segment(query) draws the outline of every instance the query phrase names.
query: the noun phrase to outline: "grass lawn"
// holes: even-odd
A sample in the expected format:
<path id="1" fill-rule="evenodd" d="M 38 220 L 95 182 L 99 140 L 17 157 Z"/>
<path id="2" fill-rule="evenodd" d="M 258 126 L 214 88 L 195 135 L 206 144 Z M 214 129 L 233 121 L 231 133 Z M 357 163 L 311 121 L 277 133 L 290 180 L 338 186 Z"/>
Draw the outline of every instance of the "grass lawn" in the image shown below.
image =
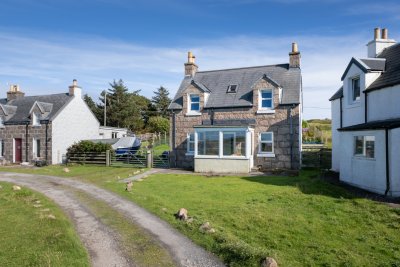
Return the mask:
<path id="1" fill-rule="evenodd" d="M 92 167 L 70 167 L 71 172 L 67 174 L 61 171 L 62 166 L 40 168 L 37 172 L 65 176 L 79 176 L 84 180 L 106 188 L 134 201 L 170 223 L 197 243 L 218 255 L 230 266 L 258 266 L 259 259 L 263 256 L 273 256 L 281 266 L 400 266 L 400 210 L 369 200 L 355 197 L 345 189 L 328 183 L 319 179 L 316 171 L 302 171 L 300 177 L 210 177 L 190 175 L 156 174 L 134 184 L 132 193 L 125 192 L 122 184 L 116 182 L 115 175 L 126 175 L 133 170 L 120 168 Z M 181 207 L 186 208 L 194 219 L 192 223 L 177 221 L 172 215 Z M 214 234 L 205 234 L 199 231 L 199 226 L 207 220 L 216 231 Z"/>
<path id="2" fill-rule="evenodd" d="M 82 245 L 72 225 L 59 208 L 52 202 L 44 196 L 38 193 L 24 188 L 20 191 L 12 191 L 12 184 L 1 182 L 2 189 L 0 189 L 0 266 L 89 266 L 88 254 Z M 55 215 L 55 220 L 47 217 L 49 215 Z M 34 207 L 34 205 L 41 205 L 41 207 Z"/>

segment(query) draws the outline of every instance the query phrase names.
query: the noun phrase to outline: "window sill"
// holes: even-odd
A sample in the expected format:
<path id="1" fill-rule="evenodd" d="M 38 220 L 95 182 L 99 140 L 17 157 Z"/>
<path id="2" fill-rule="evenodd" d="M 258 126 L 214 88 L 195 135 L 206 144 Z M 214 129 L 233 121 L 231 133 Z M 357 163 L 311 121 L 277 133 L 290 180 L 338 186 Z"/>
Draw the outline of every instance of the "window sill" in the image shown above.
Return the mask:
<path id="1" fill-rule="evenodd" d="M 273 158 L 275 157 L 275 154 L 273 153 L 258 153 L 257 156 L 258 157 Z"/>
<path id="2" fill-rule="evenodd" d="M 260 109 L 258 110 L 257 110 L 256 114 L 275 114 L 275 110 L 271 109 L 264 110 Z"/>
<path id="3" fill-rule="evenodd" d="M 40 123 L 39 125 L 35 124 L 36 125 L 32 125 L 32 127 L 37 128 L 41 127 Z"/>
<path id="4" fill-rule="evenodd" d="M 189 152 L 185 153 L 185 156 L 194 156 L 194 153 L 192 152 Z"/>
<path id="5" fill-rule="evenodd" d="M 201 113 L 199 112 L 189 112 L 184 115 L 186 116 L 201 116 Z"/>
<path id="6" fill-rule="evenodd" d="M 353 159 L 360 160 L 374 161 L 376 160 L 375 158 L 371 158 L 361 155 L 355 155 L 354 154 Z"/>

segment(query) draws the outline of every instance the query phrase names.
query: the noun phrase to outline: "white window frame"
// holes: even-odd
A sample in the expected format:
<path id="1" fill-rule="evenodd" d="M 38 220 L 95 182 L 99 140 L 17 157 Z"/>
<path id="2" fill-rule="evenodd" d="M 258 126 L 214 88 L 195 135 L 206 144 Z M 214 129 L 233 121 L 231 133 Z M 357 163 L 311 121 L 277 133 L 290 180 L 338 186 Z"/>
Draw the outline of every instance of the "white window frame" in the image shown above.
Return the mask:
<path id="1" fill-rule="evenodd" d="M 118 132 L 111 132 L 111 138 L 114 139 L 118 138 Z"/>
<path id="2" fill-rule="evenodd" d="M 353 140 L 353 156 L 358 158 L 371 159 L 371 160 L 375 159 L 376 155 L 375 144 L 375 140 L 376 140 L 375 136 L 371 135 L 354 135 Z M 366 142 L 369 141 L 373 141 L 374 143 L 374 157 L 368 157 L 366 151 L 366 147 L 367 149 Z M 357 154 L 356 151 L 356 138 L 358 137 L 362 137 L 362 146 L 363 144 L 362 150 L 363 150 L 361 154 Z M 367 140 L 368 138 L 372 138 L 374 140 Z"/>
<path id="3" fill-rule="evenodd" d="M 200 94 L 199 94 L 191 93 L 193 94 L 188 94 L 188 115 L 198 115 L 202 114 L 200 112 L 201 108 L 200 104 L 201 100 L 200 102 Z M 199 109 L 197 110 L 192 110 L 192 104 L 197 104 L 199 105 Z M 192 96 L 197 96 L 199 99 L 199 101 L 197 102 L 192 102 Z"/>
<path id="4" fill-rule="evenodd" d="M 246 154 L 246 145 L 247 141 L 246 137 L 247 137 L 246 131 L 222 131 L 222 141 L 221 139 L 222 145 L 222 155 L 224 158 L 227 157 L 245 157 Z M 233 134 L 234 140 L 234 144 L 236 148 L 237 132 L 244 132 L 245 134 L 245 149 L 244 153 L 245 155 L 224 155 L 223 146 L 224 139 L 223 136 L 225 134 Z"/>
<path id="5" fill-rule="evenodd" d="M 195 133 L 193 132 L 187 134 L 187 151 L 186 155 L 194 155 L 195 151 Z M 193 151 L 190 150 L 190 143 L 193 143 Z M 190 140 L 190 137 L 192 134 L 193 140 Z"/>
<path id="6" fill-rule="evenodd" d="M 257 113 L 265 114 L 266 113 L 275 113 L 274 104 L 274 89 L 272 88 L 263 88 L 258 91 L 259 101 L 258 105 L 258 109 Z M 271 101 L 271 107 L 263 107 L 262 104 L 262 100 L 268 100 L 270 99 Z M 271 93 L 271 98 L 262 98 L 262 92 L 266 91 L 270 91 Z"/>
<path id="7" fill-rule="evenodd" d="M 274 150 L 274 132 L 260 132 L 258 136 L 258 152 L 257 157 L 275 157 Z M 272 151 L 270 152 L 266 152 L 261 150 L 262 147 L 262 143 L 271 143 L 272 145 Z M 262 134 L 270 134 L 271 136 L 271 141 L 262 141 L 261 138 Z"/>
<path id="8" fill-rule="evenodd" d="M 349 85 L 350 83 L 350 103 L 359 103 L 361 99 L 361 81 L 360 76 L 353 76 L 355 77 L 351 77 L 350 80 Z M 358 80 L 359 86 L 359 94 L 358 98 L 354 99 L 354 81 L 357 80 Z"/>
<path id="9" fill-rule="evenodd" d="M 4 120 L 5 120 L 4 116 L 0 116 L 0 128 L 6 127 L 4 125 Z"/>
<path id="10" fill-rule="evenodd" d="M 34 126 L 38 126 L 42 125 L 40 123 L 40 117 L 37 113 L 33 112 L 32 113 L 32 125 Z"/>

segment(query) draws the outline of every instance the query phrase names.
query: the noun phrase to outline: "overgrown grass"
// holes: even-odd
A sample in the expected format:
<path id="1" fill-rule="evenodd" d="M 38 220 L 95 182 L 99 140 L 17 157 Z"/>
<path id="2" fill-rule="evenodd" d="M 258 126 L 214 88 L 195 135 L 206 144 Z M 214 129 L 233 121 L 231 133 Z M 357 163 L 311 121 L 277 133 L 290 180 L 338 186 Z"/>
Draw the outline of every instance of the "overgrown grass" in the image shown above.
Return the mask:
<path id="1" fill-rule="evenodd" d="M 78 237 L 71 224 L 59 208 L 47 198 L 40 194 L 24 188 L 20 191 L 12 191 L 12 184 L 0 182 L 3 189 L 0 189 L 0 266 L 89 266 L 88 254 L 82 245 Z M 48 215 L 54 215 L 55 219 L 48 218 Z"/>
<path id="2" fill-rule="evenodd" d="M 125 192 L 123 184 L 117 182 L 114 174 L 130 172 L 112 168 L 100 168 L 97 173 L 93 167 L 72 167 L 68 176 L 78 173 L 84 180 L 95 183 L 134 201 L 167 221 L 197 243 L 218 255 L 230 266 L 258 266 L 259 259 L 263 256 L 273 256 L 281 266 L 400 266 L 400 210 L 367 199 L 357 198 L 345 189 L 328 183 L 319 179 L 315 171 L 302 171 L 300 177 L 209 177 L 192 175 L 156 174 L 134 184 L 132 193 Z M 176 220 L 173 215 L 181 207 L 186 208 L 194 219 L 192 223 L 186 223 Z M 213 234 L 206 234 L 199 231 L 199 226 L 207 220 L 217 232 Z M 59 172 L 56 167 L 47 167 L 55 176 Z"/>

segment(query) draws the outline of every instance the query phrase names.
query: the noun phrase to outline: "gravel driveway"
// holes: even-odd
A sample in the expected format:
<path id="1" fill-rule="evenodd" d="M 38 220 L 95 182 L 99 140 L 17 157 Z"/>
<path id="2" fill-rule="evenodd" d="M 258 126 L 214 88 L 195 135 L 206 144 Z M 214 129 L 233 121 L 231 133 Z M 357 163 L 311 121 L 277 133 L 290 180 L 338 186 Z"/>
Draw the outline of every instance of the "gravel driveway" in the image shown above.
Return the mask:
<path id="1" fill-rule="evenodd" d="M 225 266 L 217 257 L 195 244 L 168 224 L 134 203 L 106 190 L 93 185 L 65 178 L 49 176 L 9 173 L 0 172 L 0 181 L 5 181 L 28 187 L 42 193 L 57 203 L 69 216 L 73 222 L 81 239 L 89 252 L 93 266 L 132 266 L 128 259 L 122 254 L 118 248 L 119 242 L 118 237 L 112 234 L 112 232 L 93 215 L 88 212 L 83 205 L 68 192 L 68 187 L 80 190 L 98 200 L 105 202 L 112 208 L 122 213 L 132 222 L 150 232 L 157 240 L 161 242 L 174 258 L 178 266 L 197 267 L 202 267 Z"/>

